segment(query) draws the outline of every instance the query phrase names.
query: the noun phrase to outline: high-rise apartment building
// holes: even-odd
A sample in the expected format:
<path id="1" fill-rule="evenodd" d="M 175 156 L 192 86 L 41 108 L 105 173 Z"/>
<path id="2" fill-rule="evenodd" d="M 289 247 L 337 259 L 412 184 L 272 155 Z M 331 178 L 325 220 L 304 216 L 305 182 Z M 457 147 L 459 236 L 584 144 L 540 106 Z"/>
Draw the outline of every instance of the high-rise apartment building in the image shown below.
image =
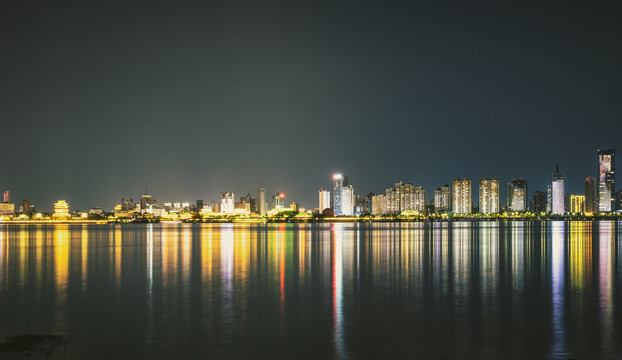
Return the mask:
<path id="1" fill-rule="evenodd" d="M 372 215 L 383 215 L 387 213 L 387 208 L 386 195 L 382 194 L 384 195 L 377 195 L 373 196 L 372 201 Z"/>
<path id="2" fill-rule="evenodd" d="M 499 213 L 500 197 L 500 180 L 496 178 L 488 179 L 484 178 L 480 180 L 479 197 L 479 209 L 480 213 L 488 214 L 495 213 Z"/>
<path id="3" fill-rule="evenodd" d="M 235 208 L 234 193 L 232 192 L 221 192 L 220 212 L 223 213 L 233 213 Z"/>
<path id="4" fill-rule="evenodd" d="M 439 214 L 446 213 L 451 211 L 451 189 L 449 185 L 445 184 L 444 186 L 436 189 L 434 195 L 434 204 L 435 212 Z"/>
<path id="5" fill-rule="evenodd" d="M 327 190 L 323 188 L 322 187 L 319 191 L 319 204 L 318 208 L 320 213 L 325 209 L 330 208 L 330 191 Z"/>
<path id="6" fill-rule="evenodd" d="M 523 212 L 527 211 L 528 205 L 527 200 L 528 188 L 528 184 L 527 180 L 521 178 L 517 179 L 513 179 L 508 185 L 507 210 L 513 212 Z"/>
<path id="7" fill-rule="evenodd" d="M 585 198 L 584 211 L 588 213 L 598 213 L 598 182 L 596 178 L 592 177 L 587 177 L 585 181 Z"/>
<path id="8" fill-rule="evenodd" d="M 342 211 L 341 215 L 346 216 L 350 216 L 354 215 L 354 211 L 356 203 L 355 195 L 354 190 L 352 185 L 349 185 L 342 187 L 341 192 L 342 192 L 341 197 L 342 204 L 341 205 L 341 211 Z"/>
<path id="9" fill-rule="evenodd" d="M 257 198 L 256 203 L 257 213 L 262 216 L 266 214 L 266 208 L 265 189 L 263 188 L 259 188 L 257 192 Z"/>
<path id="10" fill-rule="evenodd" d="M 610 212 L 614 211 L 615 177 L 615 149 L 610 149 L 606 150 L 598 150 L 599 174 L 598 180 L 599 200 L 599 212 Z"/>
<path id="11" fill-rule="evenodd" d="M 472 210 L 472 203 L 471 180 L 466 178 L 464 179 L 455 179 L 453 182 L 453 203 L 452 210 L 454 214 L 470 214 Z"/>
<path id="12" fill-rule="evenodd" d="M 559 167 L 557 164 L 556 171 L 552 176 L 551 191 L 551 214 L 565 214 L 566 211 L 565 206 L 565 179 L 559 171 Z"/>
<path id="13" fill-rule="evenodd" d="M 409 183 L 404 185 L 403 181 L 395 184 L 395 188 L 390 188 L 385 190 L 387 205 L 387 213 L 392 214 L 398 214 L 403 211 L 412 210 L 423 212 L 425 211 L 425 190 L 420 186 L 415 186 Z"/>

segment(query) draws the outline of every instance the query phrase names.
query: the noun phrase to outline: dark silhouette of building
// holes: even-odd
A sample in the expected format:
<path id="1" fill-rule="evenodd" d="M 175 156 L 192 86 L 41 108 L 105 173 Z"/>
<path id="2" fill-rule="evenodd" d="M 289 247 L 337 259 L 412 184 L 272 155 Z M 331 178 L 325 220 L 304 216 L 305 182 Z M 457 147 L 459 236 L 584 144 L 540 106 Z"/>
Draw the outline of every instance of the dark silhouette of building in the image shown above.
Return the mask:
<path id="1" fill-rule="evenodd" d="M 546 212 L 547 198 L 547 193 L 539 191 L 535 191 L 531 198 L 530 205 L 530 211 L 533 213 L 539 213 Z"/>
<path id="2" fill-rule="evenodd" d="M 590 213 L 598 213 L 598 186 L 597 179 L 593 177 L 587 177 L 585 180 L 585 212 Z"/>

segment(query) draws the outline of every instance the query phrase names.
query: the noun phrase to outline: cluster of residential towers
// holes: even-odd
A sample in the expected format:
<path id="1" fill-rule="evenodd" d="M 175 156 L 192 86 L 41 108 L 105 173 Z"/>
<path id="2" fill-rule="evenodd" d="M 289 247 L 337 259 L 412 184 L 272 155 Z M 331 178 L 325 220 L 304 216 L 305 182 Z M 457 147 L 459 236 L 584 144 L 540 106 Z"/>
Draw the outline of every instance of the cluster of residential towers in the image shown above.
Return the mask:
<path id="1" fill-rule="evenodd" d="M 428 214 L 470 214 L 474 213 L 493 214 L 504 212 L 513 213 L 522 213 L 526 212 L 555 214 L 580 213 L 608 213 L 622 209 L 622 192 L 615 192 L 615 149 L 598 150 L 598 177 L 588 176 L 585 181 L 585 194 L 570 195 L 565 192 L 565 179 L 557 166 L 545 193 L 537 190 L 529 199 L 528 181 L 522 178 L 514 179 L 507 184 L 508 193 L 505 205 L 501 205 L 500 194 L 501 184 L 499 178 L 482 178 L 479 183 L 479 205 L 472 204 L 472 181 L 467 178 L 453 180 L 452 186 L 447 184 L 434 190 L 434 199 L 427 205 L 425 190 L 420 186 L 398 182 L 394 187 L 386 189 L 383 194 L 370 193 L 363 198 L 355 194 L 352 185 L 348 184 L 347 176 L 339 174 L 333 175 L 332 197 L 330 190 L 320 188 L 318 211 L 332 213 L 336 216 L 354 216 L 368 213 L 374 215 L 394 215 L 409 211 Z"/>

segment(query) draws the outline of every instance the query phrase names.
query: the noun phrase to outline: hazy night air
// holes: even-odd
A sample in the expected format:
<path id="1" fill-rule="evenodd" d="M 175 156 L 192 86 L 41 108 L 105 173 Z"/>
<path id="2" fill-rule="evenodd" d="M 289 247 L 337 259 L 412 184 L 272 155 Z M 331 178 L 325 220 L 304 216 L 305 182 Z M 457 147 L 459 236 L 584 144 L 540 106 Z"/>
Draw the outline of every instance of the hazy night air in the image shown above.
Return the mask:
<path id="1" fill-rule="evenodd" d="M 30 199 L 48 211 L 57 199 L 66 199 L 74 209 L 111 208 L 122 198 L 139 197 L 146 189 L 160 200 L 218 200 L 220 192 L 252 193 L 262 186 L 268 195 L 281 191 L 305 208 L 316 207 L 319 187 L 329 188 L 333 173 L 346 173 L 358 194 L 381 191 L 402 180 L 425 187 L 430 200 L 434 189 L 457 178 L 500 178 L 503 200 L 508 182 L 515 178 L 529 179 L 529 192 L 545 191 L 557 163 L 563 171 L 567 193 L 582 193 L 586 176 L 598 176 L 596 150 L 620 147 L 622 79 L 622 27 L 612 3 L 570 2 L 509 2 L 353 3 L 227 2 L 218 3 L 144 2 L 4 2 L 0 6 L 1 69 L 0 100 L 3 156 L 0 189 L 10 189 L 13 200 Z"/>

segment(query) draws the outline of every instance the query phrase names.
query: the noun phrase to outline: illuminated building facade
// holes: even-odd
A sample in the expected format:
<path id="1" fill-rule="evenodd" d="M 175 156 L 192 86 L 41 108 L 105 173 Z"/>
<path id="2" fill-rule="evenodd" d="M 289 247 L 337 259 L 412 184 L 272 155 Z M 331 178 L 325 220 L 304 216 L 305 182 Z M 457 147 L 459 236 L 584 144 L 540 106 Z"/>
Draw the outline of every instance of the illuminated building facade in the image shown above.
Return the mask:
<path id="1" fill-rule="evenodd" d="M 374 193 L 370 192 L 371 193 L 367 194 L 364 200 L 364 212 L 370 214 L 372 214 L 373 210 L 373 199 L 375 195 Z"/>
<path id="2" fill-rule="evenodd" d="M 0 203 L 0 216 L 13 216 L 15 213 L 15 204 L 13 203 Z"/>
<path id="3" fill-rule="evenodd" d="M 523 212 L 527 211 L 527 204 L 528 185 L 527 180 L 521 178 L 517 179 L 513 179 L 508 185 L 507 210 L 513 212 Z"/>
<path id="4" fill-rule="evenodd" d="M 593 177 L 587 177 L 585 181 L 585 198 L 584 211 L 588 213 L 598 213 L 598 203 L 599 205 L 598 196 L 598 180 Z"/>
<path id="5" fill-rule="evenodd" d="M 342 203 L 341 210 L 342 211 L 341 215 L 346 216 L 353 216 L 356 203 L 355 195 L 354 190 L 352 185 L 348 185 L 344 187 L 343 186 L 342 190 L 341 199 Z"/>
<path id="6" fill-rule="evenodd" d="M 500 180 L 496 178 L 488 179 L 484 178 L 480 180 L 479 197 L 479 207 L 480 213 L 489 214 L 495 213 L 499 213 L 500 199 L 500 194 L 499 190 L 500 186 Z"/>
<path id="7" fill-rule="evenodd" d="M 599 174 L 598 181 L 599 203 L 599 212 L 609 212 L 614 211 L 615 178 L 615 149 L 610 149 L 606 150 L 598 150 Z"/>
<path id="8" fill-rule="evenodd" d="M 355 196 L 353 186 L 348 184 L 348 179 L 346 175 L 336 174 L 333 177 L 333 208 L 335 216 L 352 216 L 354 212 L 355 200 Z"/>
<path id="9" fill-rule="evenodd" d="M 557 165 L 555 174 L 553 174 L 551 186 L 551 214 L 565 214 L 565 179 L 559 171 L 559 166 Z"/>
<path id="10" fill-rule="evenodd" d="M 436 189 L 434 195 L 434 202 L 435 212 L 439 214 L 451 212 L 451 189 L 449 185 L 445 184 L 444 186 Z"/>
<path id="11" fill-rule="evenodd" d="M 327 190 L 323 188 L 321 188 L 318 193 L 319 197 L 319 204 L 318 208 L 320 213 L 325 209 L 330 208 L 330 191 Z"/>
<path id="12" fill-rule="evenodd" d="M 10 191 L 6 190 L 8 191 L 4 191 L 4 203 L 10 203 Z"/>
<path id="13" fill-rule="evenodd" d="M 233 213 L 235 209 L 234 192 L 221 192 L 220 211 L 222 213 Z"/>
<path id="14" fill-rule="evenodd" d="M 470 214 L 472 210 L 472 203 L 471 180 L 466 178 L 464 179 L 455 179 L 453 182 L 453 203 L 452 210 L 454 214 Z"/>
<path id="15" fill-rule="evenodd" d="M 266 215 L 266 208 L 265 189 L 263 188 L 259 188 L 258 191 L 256 202 L 257 213 L 260 215 Z"/>
<path id="16" fill-rule="evenodd" d="M 285 208 L 285 202 L 284 204 L 285 198 L 285 194 L 280 192 L 275 194 L 272 197 L 272 209 L 280 210 Z"/>
<path id="17" fill-rule="evenodd" d="M 377 195 L 373 196 L 372 201 L 372 212 L 371 210 L 372 215 L 383 215 L 387 213 L 387 208 L 386 195 L 382 194 L 384 195 Z"/>
<path id="18" fill-rule="evenodd" d="M 64 200 L 60 200 L 54 204 L 54 211 L 53 218 L 58 219 L 67 219 L 71 217 L 69 214 L 69 207 L 67 203 Z"/>
<path id="19" fill-rule="evenodd" d="M 573 213 L 581 213 L 585 212 L 584 208 L 585 202 L 585 196 L 583 195 L 570 195 L 570 212 Z"/>
<path id="20" fill-rule="evenodd" d="M 255 201 L 255 200 L 251 198 L 250 193 L 246 193 L 248 194 L 246 196 L 242 196 L 235 204 L 235 209 L 238 210 L 243 210 L 246 212 L 250 213 L 254 211 L 253 209 Z"/>
<path id="21" fill-rule="evenodd" d="M 404 211 L 411 210 L 423 212 L 425 211 L 425 190 L 420 186 L 415 186 L 409 183 L 407 184 L 400 182 L 395 184 L 394 188 L 386 189 L 387 214 L 398 214 Z"/>

